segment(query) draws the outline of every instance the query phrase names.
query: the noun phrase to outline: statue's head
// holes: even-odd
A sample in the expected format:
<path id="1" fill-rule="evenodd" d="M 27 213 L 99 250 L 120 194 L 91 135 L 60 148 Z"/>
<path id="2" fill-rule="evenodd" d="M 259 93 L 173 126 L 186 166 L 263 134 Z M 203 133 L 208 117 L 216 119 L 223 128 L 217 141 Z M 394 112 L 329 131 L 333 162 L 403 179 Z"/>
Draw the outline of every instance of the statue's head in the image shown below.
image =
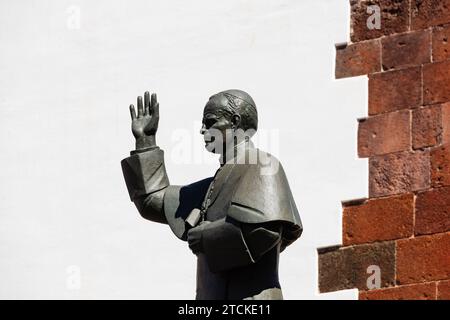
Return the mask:
<path id="1" fill-rule="evenodd" d="M 204 109 L 201 133 L 204 136 L 206 149 L 211 152 L 221 154 L 232 146 L 240 143 L 251 138 L 257 130 L 258 117 L 255 103 L 249 94 L 240 90 L 228 90 L 218 93 L 210 97 Z"/>

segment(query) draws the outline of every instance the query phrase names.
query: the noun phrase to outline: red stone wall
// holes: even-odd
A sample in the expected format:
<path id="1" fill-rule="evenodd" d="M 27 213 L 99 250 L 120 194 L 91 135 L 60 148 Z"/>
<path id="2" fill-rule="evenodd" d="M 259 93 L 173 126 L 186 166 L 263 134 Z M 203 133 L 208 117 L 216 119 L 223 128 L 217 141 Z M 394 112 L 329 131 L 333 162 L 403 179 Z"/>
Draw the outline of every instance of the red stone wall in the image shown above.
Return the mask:
<path id="1" fill-rule="evenodd" d="M 359 120 L 358 139 L 358 155 L 362 158 L 368 158 L 369 172 L 369 198 L 343 202 L 343 246 L 319 249 L 319 288 L 322 293 L 358 287 L 360 299 L 450 299 L 450 0 L 351 0 L 351 43 L 336 46 L 336 78 L 367 75 L 369 84 L 368 117 Z M 366 23 L 372 14 L 366 7 L 376 5 L 380 8 L 380 28 L 370 30 Z M 375 273 L 368 266 L 377 266 L 379 270 L 379 287 L 367 280 Z"/>

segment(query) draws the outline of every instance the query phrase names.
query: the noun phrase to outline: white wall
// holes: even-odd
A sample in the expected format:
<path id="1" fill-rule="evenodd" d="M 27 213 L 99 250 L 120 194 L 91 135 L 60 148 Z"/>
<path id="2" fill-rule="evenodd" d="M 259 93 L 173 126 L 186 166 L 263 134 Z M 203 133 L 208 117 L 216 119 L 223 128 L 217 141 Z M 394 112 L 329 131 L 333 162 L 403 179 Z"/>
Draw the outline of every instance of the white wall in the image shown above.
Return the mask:
<path id="1" fill-rule="evenodd" d="M 348 40 L 348 2 L 340 0 L 231 0 L 225 1 L 183 0 L 17 1 L 0 1 L 0 298 L 145 298 L 152 299 L 193 298 L 195 287 L 195 258 L 184 243 L 176 239 L 167 227 L 142 220 L 128 197 L 119 164 L 133 147 L 128 107 L 145 90 L 157 91 L 160 100 L 161 117 L 158 143 L 166 152 L 166 165 L 173 184 L 184 184 L 213 174 L 218 165 L 214 156 L 206 154 L 199 131 L 203 107 L 209 96 L 224 89 L 237 88 L 248 91 L 257 103 L 262 131 L 279 134 L 279 142 L 268 142 L 260 136 L 260 146 L 279 157 L 288 176 L 305 228 L 303 236 L 281 255 L 280 276 L 286 299 L 356 298 L 355 290 L 318 296 L 316 247 L 341 243 L 341 200 L 366 196 L 366 161 L 356 159 L 356 119 L 366 114 L 366 79 L 334 80 L 334 43 Z M 81 271 L 81 288 L 70 286 L 70 267 L 74 265 Z M 188 160 L 181 164 L 178 157 L 182 151 Z M 78 8 L 80 13 L 80 26 L 76 26 Z"/>

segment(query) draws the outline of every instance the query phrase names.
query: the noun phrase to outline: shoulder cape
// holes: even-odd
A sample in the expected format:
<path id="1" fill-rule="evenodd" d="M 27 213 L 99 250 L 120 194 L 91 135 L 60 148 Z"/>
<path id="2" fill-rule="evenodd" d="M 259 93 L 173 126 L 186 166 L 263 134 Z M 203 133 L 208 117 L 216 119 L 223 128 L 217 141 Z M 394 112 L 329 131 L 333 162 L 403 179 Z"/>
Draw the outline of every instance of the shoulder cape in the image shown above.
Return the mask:
<path id="1" fill-rule="evenodd" d="M 282 165 L 275 157 L 269 154 L 258 150 L 258 160 L 257 164 L 246 165 L 241 179 L 231 200 L 231 204 L 227 214 L 230 217 L 240 222 L 245 223 L 254 224 L 278 221 L 284 223 L 282 249 L 283 249 L 300 237 L 303 229 L 300 217 Z"/>

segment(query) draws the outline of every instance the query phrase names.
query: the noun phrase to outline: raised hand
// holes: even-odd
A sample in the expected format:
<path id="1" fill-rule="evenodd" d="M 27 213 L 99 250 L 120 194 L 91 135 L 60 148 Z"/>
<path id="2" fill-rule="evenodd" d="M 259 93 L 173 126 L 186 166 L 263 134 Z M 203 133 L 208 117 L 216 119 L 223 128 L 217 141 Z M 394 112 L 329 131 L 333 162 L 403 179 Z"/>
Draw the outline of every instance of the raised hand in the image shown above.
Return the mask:
<path id="1" fill-rule="evenodd" d="M 157 97 L 155 93 L 152 94 L 150 99 L 150 94 L 147 90 L 144 95 L 144 104 L 142 100 L 142 96 L 138 96 L 137 101 L 137 117 L 135 108 L 133 104 L 130 105 L 130 111 L 132 122 L 132 132 L 136 140 L 136 149 L 141 149 L 156 146 L 155 136 L 158 128 L 159 118 L 159 104 L 157 101 Z"/>

